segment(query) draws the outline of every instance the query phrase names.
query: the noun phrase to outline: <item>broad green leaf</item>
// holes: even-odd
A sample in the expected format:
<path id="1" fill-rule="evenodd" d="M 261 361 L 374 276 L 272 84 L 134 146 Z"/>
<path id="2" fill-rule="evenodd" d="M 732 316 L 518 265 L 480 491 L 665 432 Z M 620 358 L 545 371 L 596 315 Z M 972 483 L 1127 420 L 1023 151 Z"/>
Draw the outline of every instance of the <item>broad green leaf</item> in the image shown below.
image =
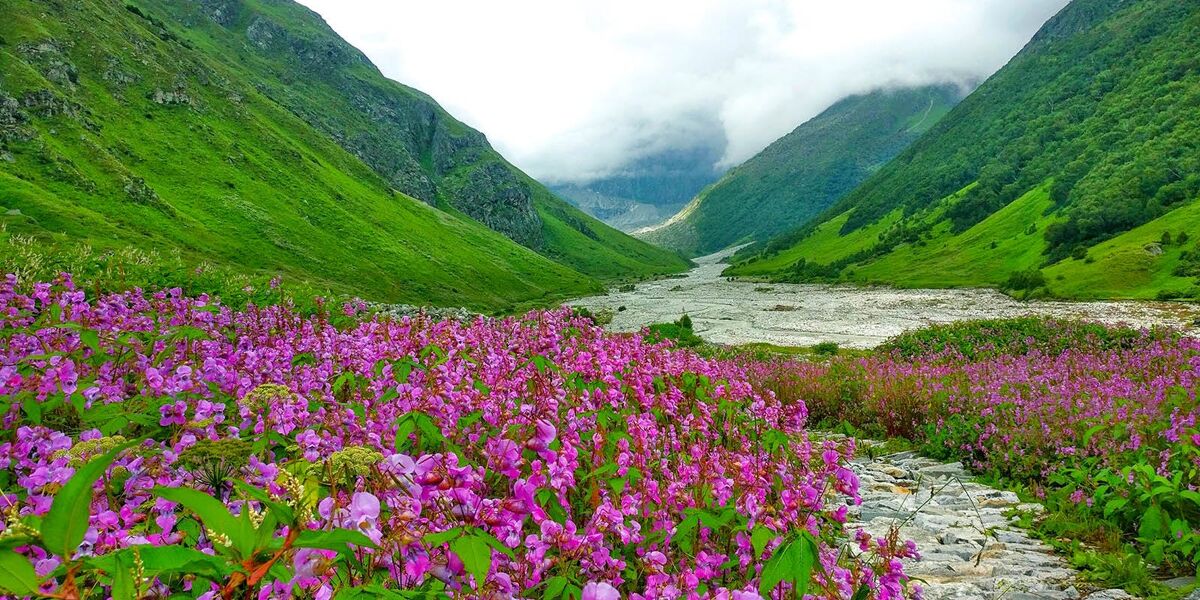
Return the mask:
<path id="1" fill-rule="evenodd" d="M 196 514 L 207 529 L 226 535 L 230 538 L 232 546 L 244 556 L 253 550 L 254 540 L 253 528 L 247 535 L 242 522 L 229 511 L 222 502 L 205 493 L 188 488 L 168 487 L 159 487 L 152 489 L 153 494 L 169 501 L 177 503 Z"/>
<path id="2" fill-rule="evenodd" d="M 476 584 L 476 588 L 482 590 L 492 563 L 491 547 L 483 537 L 475 535 L 456 538 L 450 542 L 450 550 L 456 554 L 462 561 L 466 570 L 474 576 Z"/>
<path id="3" fill-rule="evenodd" d="M 763 567 L 760 578 L 759 589 L 759 595 L 764 598 L 771 598 L 771 592 L 787 577 L 789 556 L 787 556 L 791 548 L 791 544 L 786 544 L 777 548 L 771 557 Z"/>
<path id="4" fill-rule="evenodd" d="M 111 587 L 112 600 L 134 600 L 136 596 L 135 584 L 133 574 L 133 562 L 124 552 L 113 556 L 113 566 L 108 570 L 112 580 Z"/>
<path id="5" fill-rule="evenodd" d="M 293 546 L 301 548 L 312 548 L 330 550 L 346 554 L 353 554 L 350 545 L 369 548 L 379 548 L 372 540 L 360 532 L 347 529 L 334 529 L 329 531 L 305 531 L 299 534 Z"/>
<path id="6" fill-rule="evenodd" d="M 100 354 L 99 335 L 97 331 L 85 329 L 79 333 L 81 343 L 85 346 L 90 349 L 96 354 Z"/>
<path id="7" fill-rule="evenodd" d="M 502 554 L 511 559 L 516 559 L 515 555 L 512 549 L 510 548 L 489 532 L 476 528 L 473 535 L 480 537 L 491 547 Z"/>
<path id="8" fill-rule="evenodd" d="M 561 597 L 569 581 L 565 576 L 559 575 L 548 579 L 545 583 L 546 587 L 542 596 L 544 600 L 556 600 Z"/>
<path id="9" fill-rule="evenodd" d="M 176 545 L 164 546 L 138 545 L 89 560 L 89 564 L 108 572 L 113 573 L 120 568 L 132 569 L 135 552 L 141 560 L 145 574 L 149 577 L 173 574 L 193 575 L 215 580 L 223 580 L 236 570 L 237 566 L 230 563 L 218 556 L 209 555 L 194 549 Z"/>
<path id="10" fill-rule="evenodd" d="M 801 539 L 793 543 L 789 555 L 790 563 L 788 577 L 795 585 L 795 596 L 802 599 L 809 589 L 813 566 L 818 560 L 817 548 L 808 537 L 802 537 Z"/>
<path id="11" fill-rule="evenodd" d="M 1184 490 L 1179 493 L 1181 497 L 1190 501 L 1200 507 L 1200 492 L 1189 490 Z"/>
<path id="12" fill-rule="evenodd" d="M 1153 505 L 1143 513 L 1139 527 L 1138 535 L 1142 539 L 1148 541 L 1158 538 L 1162 535 L 1164 527 L 1164 519 L 1162 510 L 1158 505 Z"/>
<path id="13" fill-rule="evenodd" d="M 1088 429 L 1081 438 L 1081 447 L 1087 447 L 1091 439 L 1094 435 L 1107 427 L 1104 423 L 1099 425 L 1096 425 Z"/>
<path id="14" fill-rule="evenodd" d="M 440 532 L 430 533 L 424 536 L 423 540 L 431 546 L 438 547 L 455 538 L 459 537 L 465 530 L 461 527 L 456 527 L 451 529 Z"/>
<path id="15" fill-rule="evenodd" d="M 0 552 L 0 589 L 18 596 L 37 596 L 40 581 L 30 560 L 24 556 L 8 549 L 7 551 Z"/>
<path id="16" fill-rule="evenodd" d="M 766 547 L 778 537 L 776 533 L 761 525 L 756 525 L 751 533 L 751 542 L 754 552 L 754 556 L 756 559 L 761 557 Z"/>
<path id="17" fill-rule="evenodd" d="M 41 530 L 42 539 L 48 549 L 62 557 L 69 559 L 82 542 L 88 528 L 93 497 L 93 487 L 108 467 L 122 451 L 142 441 L 134 440 L 121 445 L 99 457 L 93 459 L 78 469 L 54 497 L 51 507 L 42 523 Z"/>
<path id="18" fill-rule="evenodd" d="M 1107 502 L 1104 509 L 1104 515 L 1106 518 L 1110 516 L 1115 512 L 1123 507 L 1128 503 L 1128 499 L 1123 497 L 1115 497 Z"/>

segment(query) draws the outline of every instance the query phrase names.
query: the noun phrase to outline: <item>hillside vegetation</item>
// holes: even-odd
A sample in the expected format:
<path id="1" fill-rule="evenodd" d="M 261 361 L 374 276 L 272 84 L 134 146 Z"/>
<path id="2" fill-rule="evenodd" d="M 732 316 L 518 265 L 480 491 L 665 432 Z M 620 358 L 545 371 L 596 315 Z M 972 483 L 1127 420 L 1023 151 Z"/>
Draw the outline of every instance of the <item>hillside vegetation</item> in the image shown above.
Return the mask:
<path id="1" fill-rule="evenodd" d="M 684 260 L 623 235 L 570 207 L 494 153 L 482 135 L 452 118 L 425 95 L 385 79 L 362 55 L 342 41 L 311 11 L 286 1 L 124 2 L 88 0 L 68 3 L 10 2 L 0 27 L 0 200 L 5 236 L 31 236 L 53 262 L 61 249 L 87 243 L 101 260 L 131 248 L 183 258 L 180 263 L 307 282 L 316 288 L 381 300 L 494 308 L 551 301 L 600 289 L 595 278 L 638 277 L 684 269 Z M 4 245 L 0 257 L 11 258 L 12 244 Z"/>
<path id="2" fill-rule="evenodd" d="M 1077 0 L 1048 22 L 1017 56 L 898 157 L 808 225 L 744 252 L 729 273 L 795 280 L 853 280 L 910 286 L 1005 285 L 1026 273 L 1041 291 L 1069 297 L 1176 297 L 1197 295 L 1192 264 L 1200 223 L 1191 218 L 1200 189 L 1200 117 L 1200 6 L 1199 2 Z M 855 251 L 834 256 L 826 252 L 832 230 Z"/>
<path id="3" fill-rule="evenodd" d="M 638 235 L 643 239 L 693 255 L 707 254 L 743 241 L 761 240 L 803 224 L 815 217 L 934 125 L 962 96 L 956 85 L 884 90 L 845 98 L 787 134 L 701 192 L 693 201 L 662 226 Z"/>

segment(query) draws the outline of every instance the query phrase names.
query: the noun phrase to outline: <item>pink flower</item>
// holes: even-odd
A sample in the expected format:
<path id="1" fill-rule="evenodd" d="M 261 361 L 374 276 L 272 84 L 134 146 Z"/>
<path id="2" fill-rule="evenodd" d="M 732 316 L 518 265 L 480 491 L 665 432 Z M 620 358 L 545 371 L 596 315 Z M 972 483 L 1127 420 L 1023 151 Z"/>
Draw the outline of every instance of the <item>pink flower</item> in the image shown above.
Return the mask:
<path id="1" fill-rule="evenodd" d="M 584 587 L 582 591 L 581 600 L 620 600 L 620 595 L 619 591 L 608 583 L 600 582 L 589 582 Z"/>

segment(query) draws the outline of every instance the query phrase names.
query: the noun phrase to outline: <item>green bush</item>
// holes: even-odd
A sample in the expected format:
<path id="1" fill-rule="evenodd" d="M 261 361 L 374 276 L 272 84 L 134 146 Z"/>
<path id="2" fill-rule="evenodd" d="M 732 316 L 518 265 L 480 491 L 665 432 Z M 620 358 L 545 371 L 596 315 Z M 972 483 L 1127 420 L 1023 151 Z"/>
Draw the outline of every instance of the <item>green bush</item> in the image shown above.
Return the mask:
<path id="1" fill-rule="evenodd" d="M 894 353 L 906 359 L 947 354 L 975 360 L 1004 355 L 1023 355 L 1035 350 L 1050 355 L 1057 355 L 1068 349 L 1099 351 L 1133 348 L 1145 344 L 1147 340 L 1172 339 L 1178 336 L 1177 332 L 1165 329 L 1143 330 L 1126 327 L 1111 327 L 1097 323 L 1036 317 L 966 321 L 934 326 L 904 333 L 892 338 L 879 347 L 880 351 Z"/>

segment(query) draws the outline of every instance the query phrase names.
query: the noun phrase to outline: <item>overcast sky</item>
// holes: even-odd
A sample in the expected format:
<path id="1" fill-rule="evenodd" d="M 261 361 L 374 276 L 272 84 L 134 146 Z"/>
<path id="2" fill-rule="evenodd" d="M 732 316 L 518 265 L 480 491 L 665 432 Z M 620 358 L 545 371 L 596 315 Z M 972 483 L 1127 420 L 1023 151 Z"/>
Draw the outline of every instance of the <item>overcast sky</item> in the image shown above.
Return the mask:
<path id="1" fill-rule="evenodd" d="M 723 167 L 741 162 L 843 96 L 885 86 L 981 80 L 1003 65 L 1067 0 L 515 0 L 299 0 L 321 14 L 337 32 L 368 55 L 387 76 L 429 93 L 454 115 L 484 132 L 502 154 L 537 178 L 547 181 L 582 181 L 614 171 L 630 161 L 665 148 L 692 146 L 714 140 L 726 143 Z"/>

